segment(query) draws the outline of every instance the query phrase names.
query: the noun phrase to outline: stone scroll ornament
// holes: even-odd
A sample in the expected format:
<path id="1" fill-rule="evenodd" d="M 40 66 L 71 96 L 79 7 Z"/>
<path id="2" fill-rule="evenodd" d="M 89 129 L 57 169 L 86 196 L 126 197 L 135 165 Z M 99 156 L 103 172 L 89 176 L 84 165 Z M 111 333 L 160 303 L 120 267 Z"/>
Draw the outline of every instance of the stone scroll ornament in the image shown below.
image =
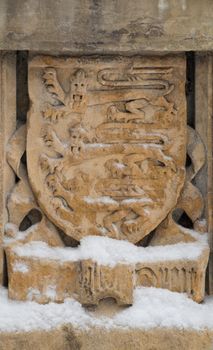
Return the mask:
<path id="1" fill-rule="evenodd" d="M 19 228 L 21 223 L 31 210 L 35 209 L 40 213 L 41 219 L 26 230 L 22 244 L 30 240 L 42 240 L 53 246 L 63 246 L 59 231 L 77 241 L 86 236 L 92 235 L 128 241 L 135 244 L 150 236 L 149 244 L 154 246 L 196 241 L 195 236 L 177 223 L 184 211 L 198 229 L 202 228 L 203 201 L 201 193 L 192 183 L 194 178 L 205 162 L 205 154 L 202 142 L 194 129 L 187 128 L 186 117 L 185 82 L 185 59 L 181 57 L 147 58 L 102 57 L 58 58 L 39 56 L 30 61 L 29 74 L 29 93 L 31 105 L 26 126 L 22 126 L 13 137 L 8 148 L 8 160 L 19 180 L 8 199 L 9 223 L 6 227 L 6 234 L 17 240 L 14 227 Z M 80 261 L 77 269 L 79 290 L 75 291 L 82 303 L 97 303 L 98 299 L 107 296 L 109 286 L 98 291 L 88 287 L 88 271 L 100 271 L 92 277 L 104 275 L 105 267 L 92 267 L 93 262 Z M 153 285 L 180 291 L 186 291 L 183 286 L 179 289 L 166 282 L 162 284 L 164 272 L 168 274 L 169 268 L 164 261 L 164 267 L 139 266 L 135 269 L 125 267 L 130 275 L 137 274 L 138 285 Z M 119 271 L 126 271 L 118 265 L 119 272 L 111 272 L 110 280 L 117 280 L 111 283 L 110 296 L 115 295 L 120 304 L 131 304 L 131 296 L 126 297 L 123 284 L 121 297 L 116 289 L 122 281 Z M 208 250 L 207 248 L 202 269 L 199 276 L 200 285 L 194 299 L 200 301 L 203 297 L 203 278 L 207 262 Z M 187 270 L 181 262 L 181 273 L 192 281 L 192 276 L 198 267 L 197 262 Z M 179 275 L 178 262 L 173 262 L 171 270 L 175 272 L 177 280 Z M 10 267 L 14 258 L 14 254 L 8 247 L 7 254 Z M 190 166 L 185 168 L 187 154 L 191 161 Z M 26 164 L 22 164 L 21 160 L 26 151 Z M 193 294 L 192 288 L 187 287 L 188 295 Z"/>

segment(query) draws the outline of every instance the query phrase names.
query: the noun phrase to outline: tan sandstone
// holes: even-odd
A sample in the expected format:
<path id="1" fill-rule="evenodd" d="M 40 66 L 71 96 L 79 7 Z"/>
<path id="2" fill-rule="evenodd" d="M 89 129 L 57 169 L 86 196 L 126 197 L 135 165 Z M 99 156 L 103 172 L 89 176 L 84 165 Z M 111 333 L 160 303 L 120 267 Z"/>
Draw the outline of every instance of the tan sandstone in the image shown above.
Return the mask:
<path id="1" fill-rule="evenodd" d="M 213 346 L 213 332 L 209 331 L 201 331 L 169 329 L 162 329 L 156 328 L 151 330 L 137 329 L 132 330 L 124 329 L 126 330 L 117 329 L 112 331 L 108 331 L 101 329 L 90 329 L 86 331 L 75 330 L 72 326 L 68 325 L 49 331 L 40 331 L 16 333 L 3 333 L 0 337 L 0 350 L 47 350 L 51 349 L 58 350 L 128 350 L 201 350 L 212 350 Z"/>

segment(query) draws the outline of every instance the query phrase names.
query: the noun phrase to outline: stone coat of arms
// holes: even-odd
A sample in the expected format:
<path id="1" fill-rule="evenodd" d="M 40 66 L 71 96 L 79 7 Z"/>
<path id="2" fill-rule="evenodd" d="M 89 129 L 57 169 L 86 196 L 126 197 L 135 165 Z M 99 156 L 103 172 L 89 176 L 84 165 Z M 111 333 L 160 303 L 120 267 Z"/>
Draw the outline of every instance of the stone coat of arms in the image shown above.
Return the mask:
<path id="1" fill-rule="evenodd" d="M 17 181 L 8 199 L 7 207 L 9 216 L 6 234 L 14 240 L 7 250 L 10 297 L 19 300 L 33 300 L 43 303 L 51 300 L 61 302 L 67 297 L 74 297 L 83 304 L 97 304 L 101 298 L 114 297 L 119 304 L 130 305 L 133 300 L 133 291 L 136 286 L 153 286 L 188 293 L 196 302 L 204 298 L 205 270 L 207 265 L 209 249 L 202 236 L 180 225 L 180 219 L 186 214 L 197 231 L 205 231 L 202 225 L 203 197 L 193 181 L 205 162 L 204 146 L 195 130 L 186 125 L 185 60 L 184 56 L 156 57 L 60 57 L 38 56 L 31 59 L 29 66 L 29 89 L 30 107 L 27 118 L 27 124 L 20 127 L 9 142 L 7 158 L 16 175 Z M 113 266 L 109 266 L 86 255 L 75 260 L 60 261 L 59 255 L 78 255 L 85 242 L 81 241 L 81 247 L 73 248 L 84 236 L 94 236 L 100 247 L 104 242 L 114 247 L 116 240 L 127 240 L 130 250 L 136 244 L 140 245 L 140 258 L 133 263 L 120 260 Z M 47 243 L 55 258 L 54 263 L 49 256 L 40 259 L 34 250 L 35 245 Z M 177 253 L 174 257 L 167 254 L 170 245 L 183 242 L 184 260 Z M 15 246 L 21 245 L 30 250 L 30 255 L 18 255 Z M 29 273 L 21 274 L 16 267 L 20 263 L 30 265 Z M 199 250 L 199 254 L 188 259 L 188 248 L 184 243 L 192 244 L 192 251 Z M 164 254 L 155 260 L 158 249 L 146 246 L 164 246 Z M 48 293 L 54 284 L 54 297 Z M 73 247 L 65 249 L 64 244 Z"/>
<path id="2" fill-rule="evenodd" d="M 176 204 L 181 189 L 184 183 L 184 171 L 186 148 L 185 104 L 183 101 L 184 85 L 177 80 L 177 74 L 184 74 L 166 62 L 150 65 L 150 61 L 143 58 L 116 58 L 112 59 L 86 58 L 57 61 L 54 67 L 44 63 L 40 70 L 31 68 L 30 77 L 34 82 L 30 89 L 30 97 L 32 104 L 28 119 L 27 142 L 27 162 L 30 183 L 40 206 L 51 221 L 68 235 L 78 240 L 87 235 L 99 235 L 119 239 L 126 239 L 134 243 L 139 241 L 158 226 Z M 174 59 L 174 63 L 180 63 Z"/>

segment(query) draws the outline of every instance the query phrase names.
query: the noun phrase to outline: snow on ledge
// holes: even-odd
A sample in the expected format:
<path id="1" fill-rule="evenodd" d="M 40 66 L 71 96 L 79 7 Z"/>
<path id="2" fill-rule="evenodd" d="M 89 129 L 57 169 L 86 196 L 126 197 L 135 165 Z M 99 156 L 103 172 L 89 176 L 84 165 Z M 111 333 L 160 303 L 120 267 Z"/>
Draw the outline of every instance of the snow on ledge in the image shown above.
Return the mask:
<path id="1" fill-rule="evenodd" d="M 113 266 L 119 263 L 134 264 L 139 263 L 165 261 L 184 260 L 196 260 L 208 246 L 206 235 L 200 235 L 195 232 L 193 234 L 197 240 L 197 241 L 190 243 L 180 243 L 171 245 L 161 246 L 138 247 L 133 244 L 126 241 L 112 239 L 107 237 L 92 236 L 88 236 L 82 239 L 79 246 L 76 248 L 64 247 L 66 248 L 56 247 L 50 247 L 45 243 L 40 241 L 32 242 L 22 245 L 18 245 L 12 248 L 14 253 L 21 257 L 29 257 L 33 259 L 39 258 L 62 261 L 76 261 L 80 260 L 91 259 L 102 265 Z"/>
<path id="2" fill-rule="evenodd" d="M 106 329 L 124 328 L 149 329 L 159 327 L 168 328 L 201 330 L 208 329 L 213 330 L 213 297 L 207 297 L 203 304 L 198 304 L 190 299 L 185 295 L 161 289 L 139 287 L 134 290 L 134 302 L 132 306 L 118 311 L 112 317 L 106 316 L 99 316 L 88 310 L 82 307 L 80 303 L 72 299 L 66 299 L 63 304 L 51 303 L 43 305 L 31 301 L 23 302 L 10 300 L 7 296 L 7 290 L 1 286 L 0 291 L 0 332 L 12 332 L 31 331 L 40 329 L 45 330 L 49 330 L 64 324 L 69 324 L 79 329 L 87 329 L 91 327 L 100 327 Z"/>

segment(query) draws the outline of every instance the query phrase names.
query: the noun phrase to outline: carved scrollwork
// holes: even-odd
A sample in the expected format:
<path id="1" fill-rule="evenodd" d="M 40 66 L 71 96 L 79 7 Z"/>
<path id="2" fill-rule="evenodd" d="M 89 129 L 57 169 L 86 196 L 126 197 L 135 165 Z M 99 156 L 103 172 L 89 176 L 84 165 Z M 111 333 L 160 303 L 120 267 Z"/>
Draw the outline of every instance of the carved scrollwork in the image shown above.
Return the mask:
<path id="1" fill-rule="evenodd" d="M 195 241 L 195 238 L 190 234 L 190 230 L 186 230 L 186 229 L 177 223 L 184 211 L 192 222 L 195 229 L 205 231 L 205 227 L 199 225 L 199 221 L 201 220 L 204 206 L 203 200 L 203 196 L 199 190 L 192 182 L 199 170 L 204 166 L 205 162 L 205 149 L 201 139 L 200 138 L 198 133 L 192 128 L 188 126 L 187 133 L 187 155 L 191 161 L 190 165 L 186 169 L 186 176 L 184 185 L 175 208 L 176 209 L 175 214 L 170 213 L 166 219 L 161 224 L 157 229 L 154 237 L 151 242 L 152 245 L 166 244 L 171 243 L 176 243 L 182 241 L 186 242 Z"/>
<path id="2" fill-rule="evenodd" d="M 163 95 L 170 93 L 173 89 L 174 85 L 169 82 L 169 81 L 162 78 L 158 79 L 155 77 L 164 77 L 164 76 L 172 73 L 172 67 L 157 67 L 153 68 L 147 67 L 132 67 L 131 69 L 124 71 L 120 71 L 116 68 L 106 68 L 99 71 L 97 77 L 98 82 L 102 85 L 116 88 L 117 87 L 140 87 L 141 89 L 148 90 L 150 89 L 155 90 L 161 90 L 163 93 Z"/>

